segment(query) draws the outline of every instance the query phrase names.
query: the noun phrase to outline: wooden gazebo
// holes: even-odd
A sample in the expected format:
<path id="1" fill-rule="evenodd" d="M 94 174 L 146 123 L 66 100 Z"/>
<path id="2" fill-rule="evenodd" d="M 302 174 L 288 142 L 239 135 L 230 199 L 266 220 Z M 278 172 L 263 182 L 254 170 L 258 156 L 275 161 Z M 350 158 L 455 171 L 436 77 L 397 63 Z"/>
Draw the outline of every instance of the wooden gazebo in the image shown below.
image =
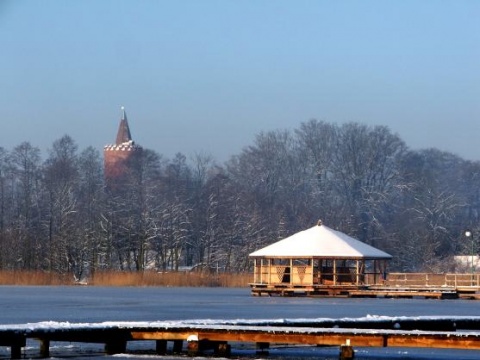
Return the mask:
<path id="1" fill-rule="evenodd" d="M 319 221 L 317 225 L 286 238 L 254 252 L 249 255 L 254 261 L 254 278 L 251 284 L 252 294 L 257 295 L 267 294 L 292 295 L 300 294 L 309 295 L 328 295 L 333 296 L 348 295 L 349 291 L 361 289 L 377 284 L 382 284 L 386 274 L 387 261 L 393 258 L 389 254 L 324 225 Z"/>

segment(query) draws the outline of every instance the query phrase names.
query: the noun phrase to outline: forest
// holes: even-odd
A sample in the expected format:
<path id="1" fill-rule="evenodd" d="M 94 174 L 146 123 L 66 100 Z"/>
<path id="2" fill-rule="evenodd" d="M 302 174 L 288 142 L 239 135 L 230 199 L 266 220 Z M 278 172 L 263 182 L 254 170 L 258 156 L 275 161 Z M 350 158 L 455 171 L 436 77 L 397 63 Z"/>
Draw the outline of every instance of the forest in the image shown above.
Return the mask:
<path id="1" fill-rule="evenodd" d="M 91 146 L 81 150 L 69 134 L 53 142 L 45 158 L 34 144 L 24 142 L 12 149 L 0 148 L 0 270 L 33 270 L 73 274 L 78 278 L 103 270 L 143 271 L 147 269 L 162 271 L 189 269 L 223 272 L 251 272 L 248 254 L 287 236 L 315 225 L 319 219 L 327 226 L 345 233 L 391 254 L 390 270 L 404 272 L 446 272 L 455 270 L 453 255 L 477 253 L 478 226 L 480 203 L 480 162 L 465 160 L 453 154 L 435 149 L 410 150 L 400 137 L 385 127 L 350 123 L 339 125 L 317 120 L 308 120 L 293 130 L 278 130 L 259 133 L 241 152 L 221 165 L 209 154 L 197 153 L 187 157 L 180 152 L 170 160 L 153 150 L 144 148 L 133 176 L 122 187 L 122 191 L 110 191 L 105 187 L 103 153 Z M 474 240 L 467 240 L 464 235 L 466 228 L 472 231 Z"/>

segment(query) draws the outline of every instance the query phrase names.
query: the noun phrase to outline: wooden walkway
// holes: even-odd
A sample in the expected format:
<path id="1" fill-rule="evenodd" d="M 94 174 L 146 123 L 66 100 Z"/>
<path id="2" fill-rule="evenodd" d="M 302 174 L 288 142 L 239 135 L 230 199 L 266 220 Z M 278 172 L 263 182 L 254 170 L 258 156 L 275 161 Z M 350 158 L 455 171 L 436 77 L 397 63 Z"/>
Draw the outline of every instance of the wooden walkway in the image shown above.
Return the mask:
<path id="1" fill-rule="evenodd" d="M 260 350 L 268 349 L 270 344 L 297 344 L 322 346 L 377 347 L 442 348 L 480 350 L 480 317 L 426 318 L 417 317 L 413 318 L 390 318 L 333 319 L 304 321 L 263 321 L 207 322 L 203 324 L 182 322 L 174 323 L 169 322 L 143 323 L 106 323 L 90 324 L 46 323 L 5 326 L 0 326 L 0 346 L 11 347 L 11 358 L 18 359 L 22 357 L 22 350 L 26 345 L 27 338 L 39 341 L 39 357 L 49 357 L 51 342 L 101 343 L 105 345 L 105 353 L 110 354 L 123 353 L 127 352 L 127 343 L 132 341 L 155 340 L 157 354 L 178 353 L 185 351 L 190 355 L 196 355 L 202 352 L 211 351 L 218 355 L 229 356 L 231 352 L 230 342 L 252 343 Z M 173 347 L 168 348 L 168 342 L 172 342 Z"/>

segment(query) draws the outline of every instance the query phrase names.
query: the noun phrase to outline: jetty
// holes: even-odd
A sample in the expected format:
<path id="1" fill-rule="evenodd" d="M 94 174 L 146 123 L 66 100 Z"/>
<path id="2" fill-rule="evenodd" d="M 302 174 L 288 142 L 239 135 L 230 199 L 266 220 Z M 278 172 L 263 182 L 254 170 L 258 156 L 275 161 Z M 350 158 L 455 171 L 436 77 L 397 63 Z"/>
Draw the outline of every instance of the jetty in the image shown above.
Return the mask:
<path id="1" fill-rule="evenodd" d="M 367 281 L 360 283 L 340 281 L 342 275 L 332 274 L 333 282 L 315 283 L 304 280 L 300 283 L 295 281 L 283 282 L 272 280 L 273 276 L 268 277 L 269 281 L 255 282 L 250 284 L 252 296 L 301 296 L 367 298 L 413 298 L 436 299 L 459 299 L 480 300 L 480 274 L 467 274 L 447 273 L 443 274 L 429 273 L 389 273 L 383 281 L 374 281 L 372 277 L 366 277 Z M 301 271 L 294 264 L 290 270 L 295 274 Z"/>
<path id="2" fill-rule="evenodd" d="M 355 347 L 385 347 L 459 349 L 480 350 L 480 317 L 366 317 L 360 318 L 297 320 L 249 320 L 221 321 L 207 320 L 168 322 L 132 322 L 76 323 L 48 322 L 19 325 L 0 325 L 0 346 L 10 347 L 12 360 L 22 358 L 22 351 L 28 340 L 38 340 L 38 356 L 45 358 L 51 357 L 50 348 L 53 342 L 71 342 L 104 344 L 105 354 L 128 353 L 128 342 L 151 340 L 155 340 L 155 353 L 161 355 L 172 353 L 186 353 L 193 356 L 210 352 L 216 355 L 227 357 L 232 354 L 232 344 L 247 343 L 254 345 L 258 352 L 267 352 L 271 345 L 280 344 L 322 346 L 339 346 L 339 359 L 353 359 Z"/>

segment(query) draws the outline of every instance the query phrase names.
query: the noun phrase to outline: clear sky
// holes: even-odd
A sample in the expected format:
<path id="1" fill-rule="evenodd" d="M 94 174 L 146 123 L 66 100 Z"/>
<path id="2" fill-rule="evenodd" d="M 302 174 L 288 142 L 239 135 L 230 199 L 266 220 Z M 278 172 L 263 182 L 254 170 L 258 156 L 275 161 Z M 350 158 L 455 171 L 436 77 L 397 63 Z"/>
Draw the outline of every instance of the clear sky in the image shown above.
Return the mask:
<path id="1" fill-rule="evenodd" d="M 207 153 L 222 162 L 252 143 L 255 135 L 262 131 L 297 128 L 300 123 L 313 118 L 333 123 L 357 122 L 372 125 L 386 125 L 413 149 L 434 147 L 474 160 L 480 160 L 480 1 L 402 0 L 393 1 L 221 0 L 88 0 L 76 1 L 54 0 L 0 0 L 0 146 L 9 150 L 26 140 L 46 151 L 55 139 L 69 133 L 82 149 L 91 145 L 101 150 L 105 144 L 114 142 L 121 114 L 120 107 L 125 106 L 133 138 L 138 143 L 170 158 L 176 153 Z"/>

